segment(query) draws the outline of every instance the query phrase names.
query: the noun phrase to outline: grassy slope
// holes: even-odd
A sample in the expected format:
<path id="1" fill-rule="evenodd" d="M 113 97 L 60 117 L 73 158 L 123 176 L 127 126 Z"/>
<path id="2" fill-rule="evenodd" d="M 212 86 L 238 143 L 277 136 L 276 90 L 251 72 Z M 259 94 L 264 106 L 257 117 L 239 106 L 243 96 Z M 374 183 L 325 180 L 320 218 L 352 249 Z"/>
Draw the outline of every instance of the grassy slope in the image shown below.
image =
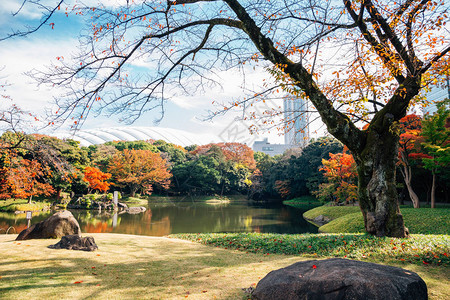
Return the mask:
<path id="1" fill-rule="evenodd" d="M 423 234 L 450 234 L 450 209 L 446 208 L 433 209 L 429 208 L 422 208 L 418 209 L 410 208 L 402 208 L 401 211 L 403 215 L 406 225 L 409 229 L 410 233 Z M 363 218 L 360 212 L 355 213 L 349 213 L 340 217 L 336 218 L 329 223 L 324 225 L 319 228 L 319 232 L 336 233 L 353 233 L 364 232 L 364 225 Z M 341 207 L 334 208 L 338 211 Z"/>
<path id="2" fill-rule="evenodd" d="M 315 218 L 320 215 L 326 216 L 333 220 L 343 216 L 351 213 L 360 212 L 360 210 L 359 206 L 320 206 L 308 211 L 303 214 L 303 217 L 309 220 L 313 220 Z"/>
<path id="3" fill-rule="evenodd" d="M 0 249 L 2 249 L 2 262 L 0 266 L 0 289 L 2 298 L 9 299 L 39 298 L 56 299 L 139 299 L 145 298 L 160 299 L 203 299 L 242 299 L 243 293 L 241 289 L 255 284 L 271 270 L 287 266 L 295 262 L 308 259 L 304 256 L 254 253 L 206 246 L 201 244 L 173 239 L 113 234 L 91 234 L 95 239 L 99 247 L 98 251 L 90 252 L 48 249 L 47 246 L 56 243 L 56 240 L 34 240 L 14 242 L 15 235 L 0 235 Z M 430 299 L 435 300 L 450 299 L 450 289 L 448 267 L 432 265 L 414 264 L 390 260 L 384 263 L 405 268 L 418 273 L 427 283 Z M 264 235 L 255 235 L 254 243 L 259 241 L 269 245 Z M 221 240 L 224 244 L 227 239 L 222 235 Z M 284 235 L 294 238 L 302 236 L 294 235 Z M 321 258 L 329 256 L 315 256 Z"/>

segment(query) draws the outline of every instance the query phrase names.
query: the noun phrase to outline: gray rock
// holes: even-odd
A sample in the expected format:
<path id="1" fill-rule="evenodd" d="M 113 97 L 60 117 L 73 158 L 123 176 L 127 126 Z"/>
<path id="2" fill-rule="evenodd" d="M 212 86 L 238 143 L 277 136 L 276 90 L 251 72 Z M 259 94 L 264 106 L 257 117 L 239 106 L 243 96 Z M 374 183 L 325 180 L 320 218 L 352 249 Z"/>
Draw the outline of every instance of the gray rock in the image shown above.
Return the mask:
<path id="1" fill-rule="evenodd" d="M 412 300 L 427 299 L 427 287 L 425 283 L 416 273 L 400 268 L 371 263 L 334 258 L 323 260 L 315 260 L 299 262 L 287 267 L 271 272 L 259 282 L 252 294 L 252 299 L 265 300 L 291 300 L 296 299 L 323 300 L 368 300 Z"/>
<path id="2" fill-rule="evenodd" d="M 145 207 L 129 207 L 127 210 L 128 213 L 131 214 L 136 214 L 147 211 Z"/>
<path id="3" fill-rule="evenodd" d="M 320 226 L 324 225 L 330 222 L 331 220 L 330 218 L 322 215 L 321 215 L 317 216 L 317 217 L 313 219 L 313 222 L 319 225 Z"/>
<path id="4" fill-rule="evenodd" d="M 93 251 L 99 248 L 97 246 L 93 237 L 81 237 L 78 235 L 67 235 L 62 237 L 60 241 L 54 245 L 47 246 L 49 247 L 47 248 L 56 249 L 81 250 L 86 251 Z"/>
<path id="5" fill-rule="evenodd" d="M 70 211 L 61 211 L 54 214 L 45 220 L 35 224 L 21 232 L 15 240 L 41 239 L 56 238 L 60 238 L 66 235 L 81 235 L 81 230 L 79 224 Z"/>

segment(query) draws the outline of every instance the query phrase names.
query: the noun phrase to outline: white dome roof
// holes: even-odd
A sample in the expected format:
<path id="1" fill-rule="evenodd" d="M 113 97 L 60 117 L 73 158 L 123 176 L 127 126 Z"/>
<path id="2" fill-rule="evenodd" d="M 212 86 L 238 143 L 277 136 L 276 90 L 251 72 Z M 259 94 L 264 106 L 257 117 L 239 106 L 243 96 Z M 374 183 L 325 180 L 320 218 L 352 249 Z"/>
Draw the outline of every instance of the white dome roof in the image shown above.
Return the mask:
<path id="1" fill-rule="evenodd" d="M 197 145 L 202 145 L 220 142 L 220 138 L 218 136 L 211 134 L 197 134 L 181 130 L 157 127 L 112 127 L 108 128 L 102 128 L 83 130 L 78 131 L 72 135 L 63 136 L 80 142 L 81 146 L 87 146 L 97 144 L 102 144 L 111 141 L 120 141 L 153 140 L 163 140 L 167 142 L 182 146 Z"/>

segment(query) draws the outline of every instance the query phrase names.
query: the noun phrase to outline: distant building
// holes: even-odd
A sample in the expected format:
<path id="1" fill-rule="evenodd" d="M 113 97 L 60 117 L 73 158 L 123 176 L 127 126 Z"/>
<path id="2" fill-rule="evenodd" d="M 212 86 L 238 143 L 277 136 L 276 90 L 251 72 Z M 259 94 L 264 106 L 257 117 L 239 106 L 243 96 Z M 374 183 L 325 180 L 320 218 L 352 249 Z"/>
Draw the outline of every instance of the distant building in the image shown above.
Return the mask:
<path id="1" fill-rule="evenodd" d="M 309 125 L 308 104 L 304 99 L 300 97 L 287 97 L 284 99 L 285 135 L 285 144 L 303 148 L 303 147 L 307 145 L 309 140 Z"/>
<path id="2" fill-rule="evenodd" d="M 287 150 L 293 148 L 303 148 L 309 143 L 309 126 L 308 105 L 306 101 L 300 97 L 286 97 L 284 100 L 284 127 L 285 129 L 284 144 L 270 144 L 267 137 L 260 141 L 255 141 L 253 145 L 253 150 L 265 153 L 271 156 L 282 154 Z"/>
<path id="3" fill-rule="evenodd" d="M 262 152 L 267 154 L 271 156 L 282 154 L 288 149 L 292 148 L 292 145 L 288 144 L 272 144 L 268 142 L 268 138 L 265 138 L 261 141 L 255 141 L 252 148 L 256 152 Z"/>
<path id="4" fill-rule="evenodd" d="M 79 141 L 81 146 L 88 146 L 98 144 L 102 144 L 111 141 L 125 141 L 148 140 L 163 140 L 167 142 L 182 146 L 199 145 L 204 145 L 210 143 L 216 143 L 221 142 L 218 136 L 210 134 L 199 134 L 170 128 L 154 127 L 143 127 L 132 126 L 128 127 L 122 127 L 100 128 L 76 131 L 73 135 L 66 134 L 58 136 L 61 138 L 68 138 Z"/>
<path id="5" fill-rule="evenodd" d="M 433 86 L 430 91 L 427 95 L 427 100 L 431 102 L 432 104 L 428 106 L 423 108 L 423 113 L 426 114 L 426 113 L 433 114 L 437 109 L 435 104 L 433 103 L 440 101 L 444 100 L 446 98 L 450 99 L 450 76 L 447 76 L 445 81 L 443 85 L 441 86 Z"/>

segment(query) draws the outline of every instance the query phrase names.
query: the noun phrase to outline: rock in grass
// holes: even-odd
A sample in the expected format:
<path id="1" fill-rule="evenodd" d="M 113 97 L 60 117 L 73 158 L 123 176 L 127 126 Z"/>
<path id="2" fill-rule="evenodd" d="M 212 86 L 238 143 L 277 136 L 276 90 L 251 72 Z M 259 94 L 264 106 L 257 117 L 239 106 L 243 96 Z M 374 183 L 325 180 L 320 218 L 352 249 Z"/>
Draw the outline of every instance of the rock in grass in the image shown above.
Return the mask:
<path id="1" fill-rule="evenodd" d="M 67 235 L 62 237 L 60 241 L 57 244 L 48 246 L 49 248 L 54 249 L 63 249 L 74 250 L 93 251 L 99 248 L 97 246 L 93 237 L 81 237 L 78 235 Z"/>
<path id="2" fill-rule="evenodd" d="M 412 300 L 427 299 L 427 287 L 425 283 L 416 273 L 400 268 L 365 262 L 336 258 L 323 260 L 315 260 L 299 262 L 287 267 L 271 272 L 259 282 L 252 294 L 253 299 L 264 300 L 268 299 L 273 300 L 280 299 L 287 300 L 300 299 L 317 300 L 321 299 L 332 300 L 344 300 L 348 299 L 357 300 L 361 299 L 382 300 Z"/>
<path id="3" fill-rule="evenodd" d="M 332 220 L 328 217 L 323 215 L 321 215 L 317 216 L 317 217 L 313 219 L 313 222 L 319 225 L 320 226 L 324 225 L 330 222 Z"/>
<path id="4" fill-rule="evenodd" d="M 15 240 L 41 239 L 56 238 L 60 238 L 66 235 L 81 235 L 81 230 L 79 225 L 77 221 L 74 217 L 71 212 L 66 210 L 67 211 L 61 211 L 54 214 L 45 220 L 35 224 L 21 232 Z"/>

